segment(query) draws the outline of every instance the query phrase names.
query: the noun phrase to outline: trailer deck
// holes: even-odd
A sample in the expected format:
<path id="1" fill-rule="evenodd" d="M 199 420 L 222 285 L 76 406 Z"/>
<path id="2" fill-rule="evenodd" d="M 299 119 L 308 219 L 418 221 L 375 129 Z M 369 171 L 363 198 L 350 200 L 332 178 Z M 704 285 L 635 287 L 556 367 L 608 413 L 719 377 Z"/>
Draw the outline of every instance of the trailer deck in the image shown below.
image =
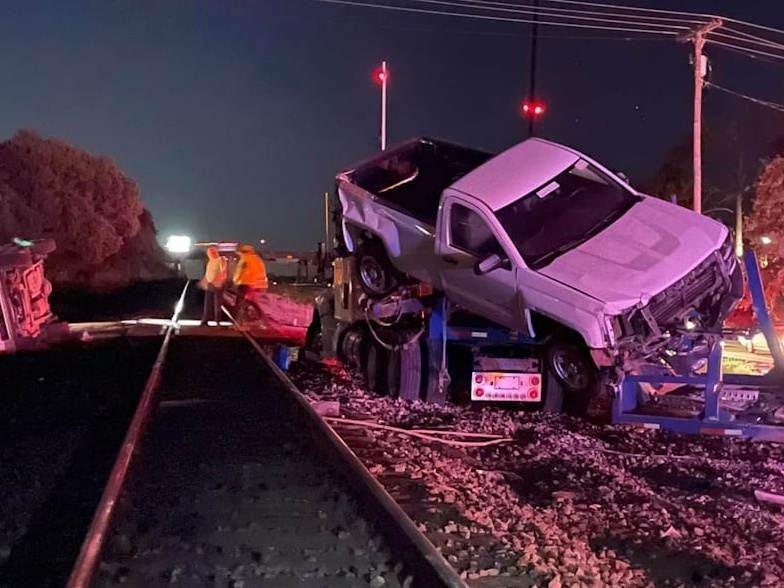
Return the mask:
<path id="1" fill-rule="evenodd" d="M 773 368 L 763 375 L 725 374 L 722 368 L 724 341 L 720 341 L 712 347 L 705 372 L 680 375 L 633 375 L 625 377 L 614 398 L 612 417 L 613 423 L 668 430 L 684 433 L 734 436 L 762 441 L 784 442 L 784 353 L 777 337 L 765 302 L 763 285 L 756 254 L 750 250 L 744 253 L 743 261 L 757 321 L 769 347 L 773 361 Z M 664 385 L 681 385 L 666 395 L 649 395 L 641 391 L 641 384 L 657 387 Z"/>

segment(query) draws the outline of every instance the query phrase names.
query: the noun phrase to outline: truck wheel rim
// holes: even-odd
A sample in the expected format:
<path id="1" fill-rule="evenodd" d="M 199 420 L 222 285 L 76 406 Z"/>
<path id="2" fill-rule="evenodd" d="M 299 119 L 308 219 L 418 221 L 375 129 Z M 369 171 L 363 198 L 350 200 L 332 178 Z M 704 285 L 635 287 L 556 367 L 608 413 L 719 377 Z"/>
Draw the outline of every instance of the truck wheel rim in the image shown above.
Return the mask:
<path id="1" fill-rule="evenodd" d="M 360 276 L 363 282 L 367 287 L 379 292 L 383 291 L 385 285 L 384 272 L 378 263 L 378 262 L 371 258 L 366 258 L 362 260 L 360 268 Z"/>
<path id="2" fill-rule="evenodd" d="M 553 367 L 557 375 L 566 385 L 574 390 L 584 390 L 588 384 L 588 380 L 587 376 L 582 368 L 582 362 L 572 353 L 566 350 L 557 350 L 553 355 Z"/>

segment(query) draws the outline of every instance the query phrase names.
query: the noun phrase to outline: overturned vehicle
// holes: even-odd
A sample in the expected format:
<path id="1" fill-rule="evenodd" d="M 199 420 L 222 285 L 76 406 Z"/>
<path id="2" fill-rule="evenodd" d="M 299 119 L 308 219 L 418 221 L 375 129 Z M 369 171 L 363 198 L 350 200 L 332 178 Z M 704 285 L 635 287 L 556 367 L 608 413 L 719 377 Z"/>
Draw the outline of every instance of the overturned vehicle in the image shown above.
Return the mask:
<path id="1" fill-rule="evenodd" d="M 712 343 L 721 335 L 723 321 L 743 295 L 743 276 L 734 253 L 732 234 L 725 225 L 687 209 L 636 191 L 623 177 L 573 149 L 534 137 L 497 155 L 423 137 L 381 153 L 343 171 L 337 176 L 337 191 L 340 201 L 340 237 L 344 255 L 352 257 L 352 270 L 365 297 L 378 302 L 424 283 L 446 296 L 454 304 L 489 321 L 541 341 L 564 342 L 579 349 L 588 366 L 615 380 L 645 364 L 670 366 L 678 371 L 699 369 Z"/>

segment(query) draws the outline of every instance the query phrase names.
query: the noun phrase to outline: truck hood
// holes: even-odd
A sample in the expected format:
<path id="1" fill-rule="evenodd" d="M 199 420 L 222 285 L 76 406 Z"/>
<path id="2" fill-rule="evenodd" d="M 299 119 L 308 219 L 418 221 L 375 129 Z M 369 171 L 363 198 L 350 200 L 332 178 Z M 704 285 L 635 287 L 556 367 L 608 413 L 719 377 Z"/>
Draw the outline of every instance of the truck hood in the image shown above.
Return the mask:
<path id="1" fill-rule="evenodd" d="M 608 313 L 618 313 L 640 303 L 647 304 L 648 300 L 682 278 L 722 245 L 728 232 L 724 225 L 679 206 L 651 197 L 645 197 L 609 227 L 576 248 L 563 254 L 538 272 L 574 288 L 606 304 Z"/>

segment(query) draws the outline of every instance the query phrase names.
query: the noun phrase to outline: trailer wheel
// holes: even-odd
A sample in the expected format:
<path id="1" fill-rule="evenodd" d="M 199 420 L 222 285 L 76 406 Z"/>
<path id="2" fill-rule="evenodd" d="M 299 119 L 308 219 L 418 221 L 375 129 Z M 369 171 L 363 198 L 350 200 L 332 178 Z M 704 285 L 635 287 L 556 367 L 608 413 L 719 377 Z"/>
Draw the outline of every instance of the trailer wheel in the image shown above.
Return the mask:
<path id="1" fill-rule="evenodd" d="M 382 347 L 375 341 L 370 341 L 368 345 L 367 358 L 365 364 L 365 374 L 366 386 L 370 392 L 381 395 L 386 395 L 388 391 L 388 368 L 389 360 L 387 350 Z"/>
<path id="2" fill-rule="evenodd" d="M 390 261 L 383 245 L 376 239 L 362 240 L 357 247 L 354 257 L 356 274 L 360 288 L 367 295 L 376 297 L 386 295 L 397 287 L 396 272 Z"/>
<path id="3" fill-rule="evenodd" d="M 390 396 L 394 398 L 398 397 L 410 401 L 419 400 L 422 383 L 422 352 L 420 344 L 416 343 L 406 348 L 401 348 L 389 353 L 389 359 L 387 367 L 387 388 Z M 410 337 L 410 333 L 403 333 L 401 338 Z"/>
<path id="4" fill-rule="evenodd" d="M 564 411 L 576 413 L 586 412 L 595 388 L 598 372 L 593 362 L 583 347 L 568 338 L 556 336 L 548 345 L 545 354 L 547 369 L 554 377 L 555 382 L 550 381 L 550 387 L 555 396 L 560 393 L 553 389 L 557 386 L 562 387 Z M 554 408 L 555 402 L 545 403 Z"/>

